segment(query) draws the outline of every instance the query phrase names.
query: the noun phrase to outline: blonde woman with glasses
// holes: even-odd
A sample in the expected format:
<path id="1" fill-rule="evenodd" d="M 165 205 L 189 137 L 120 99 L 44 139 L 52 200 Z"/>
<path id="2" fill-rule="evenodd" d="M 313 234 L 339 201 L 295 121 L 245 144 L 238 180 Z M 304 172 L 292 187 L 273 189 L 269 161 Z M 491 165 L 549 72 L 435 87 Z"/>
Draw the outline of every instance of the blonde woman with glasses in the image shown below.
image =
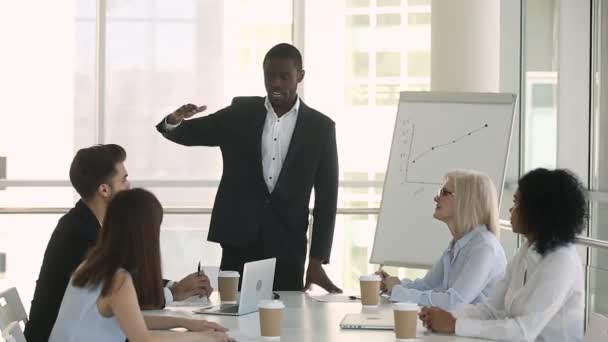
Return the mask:
<path id="1" fill-rule="evenodd" d="M 437 262 L 424 278 L 414 280 L 394 278 L 382 270 L 378 272 L 382 277 L 382 289 L 390 294 L 390 300 L 400 302 L 414 302 L 424 306 L 435 306 L 449 311 L 464 304 L 481 302 L 486 298 L 494 286 L 504 275 L 507 261 L 504 251 L 499 241 L 498 204 L 496 188 L 488 176 L 479 172 L 467 170 L 455 170 L 447 173 L 445 184 L 441 187 L 433 200 L 437 203 L 432 217 L 446 224 L 453 238 Z"/>

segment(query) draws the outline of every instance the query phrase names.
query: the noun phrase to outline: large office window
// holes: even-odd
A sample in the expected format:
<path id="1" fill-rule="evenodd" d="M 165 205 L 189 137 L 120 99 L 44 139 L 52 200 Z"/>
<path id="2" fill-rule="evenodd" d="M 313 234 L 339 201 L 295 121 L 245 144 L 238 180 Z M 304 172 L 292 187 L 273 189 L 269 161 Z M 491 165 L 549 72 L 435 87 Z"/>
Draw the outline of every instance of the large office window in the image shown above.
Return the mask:
<path id="1" fill-rule="evenodd" d="M 384 1 L 380 0 L 359 1 L 349 0 L 345 1 L 305 1 L 305 20 L 304 62 L 307 71 L 303 90 L 305 101 L 333 118 L 336 124 L 340 164 L 340 176 L 343 181 L 380 184 L 372 187 L 343 187 L 340 192 L 339 207 L 350 208 L 379 208 L 381 196 L 381 186 L 388 161 L 391 139 L 400 91 L 409 90 L 430 90 L 430 1 L 417 1 L 412 4 L 405 0 Z M 339 215 L 337 222 L 332 262 L 329 266 L 332 276 L 347 289 L 357 289 L 359 275 L 374 271 L 374 266 L 368 264 L 375 232 L 377 215 Z M 392 273 L 404 276 L 421 276 L 425 271 L 391 269 Z"/>
<path id="2" fill-rule="evenodd" d="M 522 90 L 523 115 L 525 119 L 523 140 L 525 144 L 523 165 L 525 170 L 529 170 L 539 167 L 555 168 L 557 164 L 557 103 L 558 71 L 558 26 L 559 8 L 558 1 L 552 0 L 524 1 L 524 4 L 524 45 L 523 66 L 524 68 Z"/>
<path id="3" fill-rule="evenodd" d="M 0 63 L 0 119 L 4 124 L 0 126 L 0 156 L 6 160 L 6 178 L 15 180 L 22 179 L 38 180 L 49 179 L 65 179 L 74 150 L 74 135 L 88 128 L 87 123 L 74 118 L 75 87 L 74 82 L 74 68 L 78 67 L 74 61 L 75 47 L 78 43 L 74 36 L 75 28 L 74 18 L 75 12 L 74 2 L 42 2 L 35 4 L 35 11 L 30 1 L 0 3 L 0 39 L 3 43 L 3 51 Z M 59 215 L 55 214 L 33 215 L 0 215 L 0 252 L 6 253 L 7 272 L 0 276 L 0 288 L 8 282 L 16 284 L 28 308 L 47 241 Z M 73 205 L 74 196 L 70 186 L 60 187 L 0 187 L 0 207 L 60 207 Z M 88 145 L 94 140 L 87 140 Z"/>
<path id="4" fill-rule="evenodd" d="M 14 47 L 25 48 L 0 60 L 2 94 L 15 94 L 0 98 L 0 120 L 11 123 L 0 128 L 0 156 L 6 158 L 8 180 L 42 181 L 41 186 L 11 186 L 0 190 L 0 208 L 70 208 L 78 198 L 70 186 L 51 186 L 58 180 L 67 180 L 70 162 L 77 149 L 97 143 L 118 143 L 126 148 L 128 155 L 126 164 L 131 180 L 175 181 L 176 187 L 149 187 L 167 208 L 212 208 L 216 185 L 222 170 L 220 152 L 213 148 L 185 148 L 167 141 L 157 133 L 154 126 L 167 114 L 184 103 L 207 104 L 211 112 L 228 105 L 232 97 L 239 95 L 264 95 L 262 59 L 266 51 L 275 43 L 292 40 L 292 2 L 280 0 L 253 1 L 249 0 L 139 0 L 133 1 L 75 0 L 46 6 L 32 17 L 28 2 L 0 5 L 3 41 Z M 61 214 L 44 215 L 0 214 L 0 251 L 7 253 L 7 271 L 0 285 L 16 284 L 27 308 L 30 303 L 46 244 Z M 161 237 L 163 256 L 163 272 L 174 280 L 194 271 L 198 262 L 218 266 L 221 253 L 219 246 L 206 241 L 210 215 L 165 215 Z M 105 34 L 97 33 L 97 22 L 104 17 Z M 191 186 L 178 183 L 201 179 L 209 182 Z M 4 38 L 9 27 L 21 34 Z M 98 4 L 105 8 L 104 16 L 99 16 Z M 105 51 L 97 50 L 101 38 Z"/>
<path id="5" fill-rule="evenodd" d="M 49 29 L 34 32 L 48 38 L 49 52 L 30 63 L 30 68 L 51 65 L 42 75 L 54 81 L 44 87 L 31 80 L 35 91 L 29 94 L 49 94 L 42 108 L 33 110 L 30 116 L 14 116 L 8 113 L 21 112 L 29 91 L 24 87 L 19 91 L 23 98 L 2 99 L 2 119 L 15 124 L 2 128 L 0 156 L 7 158 L 9 180 L 66 180 L 70 161 L 76 149 L 98 143 L 119 143 L 129 152 L 126 164 L 131 180 L 173 181 L 176 187 L 147 186 L 157 194 L 166 208 L 212 208 L 216 188 L 213 184 L 221 174 L 221 157 L 218 149 L 182 147 L 164 140 L 154 129 L 155 123 L 183 103 L 207 104 L 211 112 L 226 106 L 235 95 L 264 95 L 262 61 L 267 50 L 276 43 L 292 41 L 293 18 L 298 16 L 289 0 L 162 0 L 146 1 L 76 0 L 44 12 Z M 340 188 L 339 206 L 353 209 L 378 208 L 399 90 L 428 90 L 430 82 L 430 1 L 392 1 L 372 0 L 366 1 L 305 2 L 304 61 L 308 72 L 302 88 L 304 101 L 332 117 L 338 124 L 338 139 L 341 164 L 340 180 L 368 183 L 373 185 Z M 60 215 L 25 215 L 3 215 L 0 248 L 8 253 L 8 279 L 18 286 L 27 306 L 31 297 L 46 243 Z M 199 259 L 205 264 L 219 264 L 220 246 L 206 242 L 209 215 L 166 215 L 162 233 L 163 267 L 167 277 L 178 278 L 193 270 Z M 357 288 L 357 275 L 374 271 L 368 263 L 376 215 L 338 215 L 332 261 L 328 271 L 337 284 L 348 290 Z M 0 191 L 0 203 L 3 207 L 42 208 L 70 208 L 78 197 L 68 184 L 62 187 L 42 185 L 38 188 L 13 186 Z M 27 255 L 27 264 L 21 263 L 25 256 L 17 230 L 26 237 L 36 228 L 36 253 Z M 19 71 L 2 65 L 16 81 Z M 97 32 L 98 20 L 103 20 L 105 32 Z M 324 6 L 336 6 L 337 11 L 327 11 Z M 105 10 L 101 17 L 98 12 L 99 5 Z M 41 144 L 30 144 L 34 136 Z M 362 133 L 374 139 L 360 139 Z M 195 180 L 209 180 L 201 186 Z M 321 20 L 328 25 L 314 25 Z M 28 131 L 14 127 L 28 127 Z"/>
<path id="6" fill-rule="evenodd" d="M 235 95 L 264 95 L 262 61 L 265 51 L 278 42 L 291 40 L 292 6 L 290 1 L 273 0 L 260 2 L 244 0 L 214 1 L 180 0 L 156 0 L 124 3 L 108 3 L 107 13 L 106 92 L 105 141 L 124 145 L 129 154 L 127 165 L 132 179 L 185 180 L 201 179 L 218 181 L 222 170 L 221 156 L 218 148 L 187 148 L 167 141 L 156 132 L 154 125 L 176 108 L 185 103 L 209 106 L 209 113 L 228 105 Z M 204 264 L 219 265 L 221 251 L 218 245 L 206 241 L 209 222 L 209 215 L 168 215 L 163 225 L 162 241 L 164 270 L 167 276 L 178 278 L 193 271 L 199 260 Z M 216 188 L 179 186 L 153 189 L 165 207 L 212 207 Z"/>
<path id="7" fill-rule="evenodd" d="M 592 29 L 592 67 L 591 71 L 592 79 L 591 85 L 592 89 L 591 116 L 591 188 L 599 193 L 593 197 L 590 208 L 591 221 L 589 235 L 597 239 L 608 241 L 608 202 L 606 194 L 608 190 L 608 160 L 607 156 L 608 146 L 608 46 L 606 39 L 606 32 L 608 32 L 608 1 L 599 1 L 594 3 L 592 10 L 595 14 Z M 608 251 L 604 249 L 591 249 L 589 263 L 589 286 L 588 290 L 589 296 L 590 310 L 608 315 Z"/>

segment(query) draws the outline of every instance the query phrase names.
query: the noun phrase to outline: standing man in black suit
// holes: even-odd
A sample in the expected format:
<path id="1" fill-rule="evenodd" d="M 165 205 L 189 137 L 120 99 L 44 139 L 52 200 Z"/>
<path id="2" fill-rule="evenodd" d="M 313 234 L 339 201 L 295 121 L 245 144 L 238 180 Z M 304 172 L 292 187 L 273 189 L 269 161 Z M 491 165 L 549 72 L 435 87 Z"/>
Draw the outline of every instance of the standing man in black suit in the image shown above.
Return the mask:
<path id="1" fill-rule="evenodd" d="M 301 54 L 293 45 L 283 43 L 275 46 L 266 53 L 263 64 L 266 97 L 235 97 L 231 105 L 207 116 L 186 120 L 206 109 L 192 104 L 184 105 L 157 124 L 158 131 L 169 140 L 185 146 L 220 146 L 223 158 L 223 173 L 216 196 L 207 240 L 220 243 L 222 248 L 221 270 L 243 271 L 244 263 L 271 257 L 277 258 L 274 286 L 275 290 L 308 290 L 313 283 L 332 293 L 342 292 L 327 276 L 321 265 L 328 263 L 332 244 L 337 204 L 338 182 L 338 162 L 334 121 L 306 105 L 297 95 L 297 87 L 304 77 Z M 310 197 L 313 187 L 315 191 L 312 238 L 305 286 L 303 282 L 306 258 L 308 221 Z"/>
<path id="2" fill-rule="evenodd" d="M 115 194 L 130 187 L 127 171 L 124 165 L 127 153 L 121 146 L 113 144 L 97 145 L 79 150 L 73 160 L 70 169 L 70 181 L 81 197 L 74 207 L 60 219 L 48 243 L 37 282 L 28 320 L 24 333 L 28 342 L 47 342 L 57 317 L 64 294 L 73 272 L 84 260 L 88 250 L 96 244 L 103 219 L 110 201 Z M 175 300 L 182 300 L 193 295 L 208 295 L 212 292 L 208 277 L 194 273 L 189 275 L 177 283 L 164 281 L 165 304 Z M 139 305 L 146 306 L 146 302 Z"/>

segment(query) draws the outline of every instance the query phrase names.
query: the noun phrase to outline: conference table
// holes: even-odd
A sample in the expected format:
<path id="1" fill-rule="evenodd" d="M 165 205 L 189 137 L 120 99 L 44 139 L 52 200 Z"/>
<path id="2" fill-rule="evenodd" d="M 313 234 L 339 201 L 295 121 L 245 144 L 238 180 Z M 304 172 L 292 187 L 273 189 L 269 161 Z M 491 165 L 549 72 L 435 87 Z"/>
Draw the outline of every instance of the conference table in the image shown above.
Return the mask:
<path id="1" fill-rule="evenodd" d="M 362 341 L 383 342 L 396 340 L 393 330 L 361 330 L 341 329 L 339 325 L 345 314 L 352 313 L 371 312 L 367 309 L 363 309 L 360 301 L 346 302 L 319 302 L 313 299 L 309 294 L 302 292 L 283 291 L 278 293 L 285 306 L 281 334 L 281 341 L 286 342 Z M 194 314 L 193 311 L 199 309 L 196 307 L 179 306 L 181 307 L 169 307 L 163 310 L 153 310 L 143 311 L 147 315 L 155 315 L 185 317 L 197 319 L 203 319 L 221 324 L 230 330 L 229 335 L 233 335 L 239 341 L 266 341 L 260 337 L 259 316 L 257 312 L 241 316 L 226 316 L 199 314 Z M 449 341 L 462 342 L 472 342 L 487 341 L 482 339 L 459 337 L 428 332 L 419 321 L 416 341 L 445 342 Z M 373 314 L 392 315 L 391 304 L 383 298 L 381 305 L 377 309 L 373 309 Z M 211 302 L 215 304 L 219 301 L 216 292 L 211 298 Z"/>

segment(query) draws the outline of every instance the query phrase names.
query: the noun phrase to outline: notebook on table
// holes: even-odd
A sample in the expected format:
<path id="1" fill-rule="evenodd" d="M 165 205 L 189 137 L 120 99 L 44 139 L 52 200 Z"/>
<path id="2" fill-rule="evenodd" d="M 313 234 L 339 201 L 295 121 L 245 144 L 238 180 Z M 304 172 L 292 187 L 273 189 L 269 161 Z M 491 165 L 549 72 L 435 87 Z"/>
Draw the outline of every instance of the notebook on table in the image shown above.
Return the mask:
<path id="1" fill-rule="evenodd" d="M 391 312 L 390 314 L 378 314 L 356 313 L 346 314 L 342 320 L 340 324 L 340 328 L 345 329 L 360 329 L 383 330 L 394 330 L 394 319 Z"/>

